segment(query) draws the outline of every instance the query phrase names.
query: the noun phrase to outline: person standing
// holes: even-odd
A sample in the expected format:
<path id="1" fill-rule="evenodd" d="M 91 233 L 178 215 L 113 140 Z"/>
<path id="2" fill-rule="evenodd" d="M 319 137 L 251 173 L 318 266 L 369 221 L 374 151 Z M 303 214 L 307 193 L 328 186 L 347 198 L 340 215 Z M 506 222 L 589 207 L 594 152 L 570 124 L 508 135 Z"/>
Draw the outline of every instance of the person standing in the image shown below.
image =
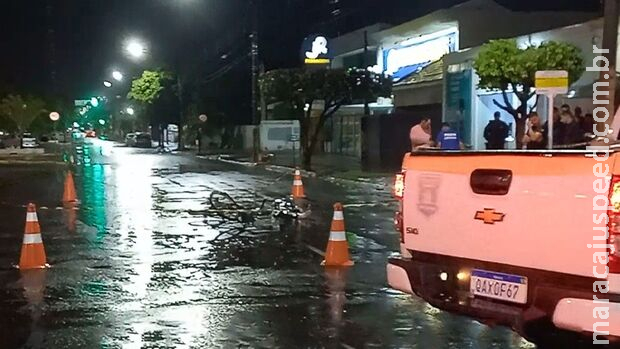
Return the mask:
<path id="1" fill-rule="evenodd" d="M 539 116 L 537 112 L 532 112 L 527 120 L 526 130 L 525 134 L 523 138 L 523 143 L 528 150 L 539 150 L 545 148 L 545 144 L 542 126 L 541 121 Z"/>
<path id="2" fill-rule="evenodd" d="M 196 144 L 198 148 L 198 154 L 202 154 L 202 145 L 203 131 L 202 127 L 199 127 L 196 133 Z"/>
<path id="3" fill-rule="evenodd" d="M 582 126 L 584 122 L 584 118 L 583 111 L 581 107 L 577 106 L 574 110 L 574 116 L 577 122 L 580 126 Z"/>
<path id="4" fill-rule="evenodd" d="M 437 145 L 440 149 L 445 150 L 458 150 L 462 149 L 462 145 L 459 134 L 451 128 L 449 123 L 444 122 L 440 131 L 436 138 Z"/>
<path id="5" fill-rule="evenodd" d="M 505 122 L 501 121 L 501 116 L 500 112 L 494 112 L 494 120 L 491 120 L 485 128 L 484 133 L 484 137 L 487 142 L 487 150 L 500 150 L 505 148 L 505 141 L 509 134 L 509 126 Z"/>
<path id="6" fill-rule="evenodd" d="M 427 148 L 432 146 L 431 131 L 432 123 L 430 117 L 424 117 L 420 123 L 412 127 L 410 131 L 410 138 L 412 149 L 413 151 L 423 148 Z"/>
<path id="7" fill-rule="evenodd" d="M 594 126 L 595 124 L 592 113 L 586 113 L 583 119 L 582 125 L 582 129 L 585 134 L 589 134 L 593 135 L 594 133 Z"/>
<path id="8" fill-rule="evenodd" d="M 560 122 L 562 125 L 560 136 L 557 143 L 563 145 L 570 145 L 579 143 L 584 141 L 584 133 L 581 127 L 577 122 L 573 114 L 569 112 L 565 111 L 560 114 Z"/>

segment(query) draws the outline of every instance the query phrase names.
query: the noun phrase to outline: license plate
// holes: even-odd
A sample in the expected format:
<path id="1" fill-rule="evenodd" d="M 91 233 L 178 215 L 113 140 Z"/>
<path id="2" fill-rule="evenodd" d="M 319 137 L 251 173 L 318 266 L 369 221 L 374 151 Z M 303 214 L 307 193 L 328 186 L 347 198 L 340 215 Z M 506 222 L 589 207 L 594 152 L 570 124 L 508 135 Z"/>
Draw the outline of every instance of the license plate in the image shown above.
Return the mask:
<path id="1" fill-rule="evenodd" d="M 470 283 L 470 293 L 476 296 L 484 297 L 522 304 L 527 303 L 528 281 L 526 277 L 515 275 L 479 270 L 473 270 L 471 274 Z"/>

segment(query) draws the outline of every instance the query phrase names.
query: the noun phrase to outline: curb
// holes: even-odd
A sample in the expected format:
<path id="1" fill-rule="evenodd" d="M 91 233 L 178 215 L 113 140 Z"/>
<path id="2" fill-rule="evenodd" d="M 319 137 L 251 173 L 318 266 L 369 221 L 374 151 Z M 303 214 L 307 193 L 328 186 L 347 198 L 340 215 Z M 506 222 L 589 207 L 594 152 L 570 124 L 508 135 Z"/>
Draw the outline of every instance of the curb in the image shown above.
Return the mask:
<path id="1" fill-rule="evenodd" d="M 292 167 L 277 165 L 262 164 L 253 162 L 246 161 L 234 160 L 218 155 L 212 155 L 210 156 L 196 156 L 199 158 L 214 161 L 218 161 L 226 163 L 244 166 L 249 167 L 253 167 L 264 166 L 265 169 L 272 172 L 283 173 L 291 173 L 296 169 Z M 316 172 L 304 170 L 300 169 L 301 174 L 306 177 L 317 177 Z"/>
<path id="2" fill-rule="evenodd" d="M 198 155 L 197 158 L 213 161 L 218 161 L 226 163 L 248 167 L 257 167 L 262 166 L 265 170 L 283 174 L 291 174 L 297 168 L 279 165 L 262 164 L 248 161 L 234 160 L 227 156 L 217 155 Z M 372 179 L 352 179 L 325 174 L 320 176 L 327 180 L 333 180 L 346 181 L 356 183 L 372 184 Z M 300 169 L 301 174 L 305 177 L 316 178 L 320 175 L 317 172 Z"/>
<path id="3" fill-rule="evenodd" d="M 278 165 L 265 165 L 265 169 L 269 171 L 281 173 L 292 173 L 296 168 Z M 302 175 L 302 176 L 307 177 L 315 178 L 317 177 L 317 173 L 312 171 L 307 171 L 302 169 L 298 169 Z"/>
<path id="4" fill-rule="evenodd" d="M 66 163 L 62 161 L 42 160 L 0 160 L 0 165 L 15 165 L 13 164 L 22 165 L 55 165 L 62 166 L 67 165 Z"/>

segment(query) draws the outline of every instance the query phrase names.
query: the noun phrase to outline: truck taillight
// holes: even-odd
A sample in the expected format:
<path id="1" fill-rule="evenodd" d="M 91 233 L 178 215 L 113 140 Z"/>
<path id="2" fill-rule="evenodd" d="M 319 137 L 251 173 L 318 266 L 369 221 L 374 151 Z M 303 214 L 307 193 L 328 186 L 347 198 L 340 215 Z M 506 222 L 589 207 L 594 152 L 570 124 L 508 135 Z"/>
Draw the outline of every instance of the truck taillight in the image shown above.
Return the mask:
<path id="1" fill-rule="evenodd" d="M 395 229 L 400 233 L 401 243 L 404 243 L 404 230 L 403 217 L 401 212 L 400 211 L 395 214 L 394 221 Z"/>
<path id="2" fill-rule="evenodd" d="M 405 172 L 396 175 L 393 190 L 393 195 L 398 199 L 402 200 L 404 196 L 405 188 Z"/>
<path id="3" fill-rule="evenodd" d="M 611 183 L 609 196 L 610 208 L 608 212 L 609 220 L 609 233 L 608 244 L 611 245 L 609 264 L 610 273 L 620 273 L 620 176 L 613 175 Z"/>

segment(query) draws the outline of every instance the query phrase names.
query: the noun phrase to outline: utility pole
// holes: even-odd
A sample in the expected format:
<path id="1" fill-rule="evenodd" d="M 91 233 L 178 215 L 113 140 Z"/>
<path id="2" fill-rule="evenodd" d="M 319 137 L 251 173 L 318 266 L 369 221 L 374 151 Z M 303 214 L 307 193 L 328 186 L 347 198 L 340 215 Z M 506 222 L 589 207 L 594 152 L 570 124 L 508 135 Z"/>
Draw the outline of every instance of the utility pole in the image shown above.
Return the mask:
<path id="1" fill-rule="evenodd" d="M 609 69 L 600 72 L 600 80 L 609 92 L 608 96 L 603 95 L 607 101 L 606 108 L 609 116 L 605 123 L 597 125 L 597 129 L 600 133 L 604 131 L 603 127 L 607 125 L 612 129 L 612 123 L 617 124 L 619 120 L 614 121 L 615 109 L 615 97 L 617 76 L 616 71 L 617 57 L 617 38 L 619 18 L 619 7 L 618 0 L 604 0 L 604 27 L 602 47 L 607 52 L 602 55 L 609 61 Z M 611 141 L 617 140 L 619 130 L 615 129 Z"/>
<path id="2" fill-rule="evenodd" d="M 52 93 L 57 93 L 57 82 L 56 59 L 56 38 L 54 26 L 54 8 L 52 4 L 53 2 L 52 0 L 48 0 L 46 4 L 46 10 L 47 32 L 46 36 L 47 42 L 47 55 L 49 67 L 51 88 L 50 89 Z"/>
<path id="3" fill-rule="evenodd" d="M 251 18 L 252 23 L 251 24 L 252 31 L 250 36 L 251 38 L 251 55 L 252 93 L 251 110 L 252 108 L 252 122 L 254 126 L 253 135 L 253 157 L 255 162 L 259 162 L 260 136 L 259 128 L 260 122 L 259 115 L 257 110 L 258 100 L 258 71 L 259 67 L 258 60 L 259 51 L 258 34 L 258 11 L 257 0 L 251 0 L 250 4 Z"/>
<path id="4" fill-rule="evenodd" d="M 185 150 L 185 145 L 183 139 L 183 129 L 185 121 L 184 112 L 184 105 L 183 92 L 184 94 L 181 78 L 181 65 L 179 64 L 177 68 L 177 79 L 176 83 L 177 83 L 178 96 L 179 110 L 179 124 L 177 136 L 178 138 L 178 150 L 181 151 Z"/>
<path id="5" fill-rule="evenodd" d="M 363 61 L 362 68 L 366 70 L 366 74 L 368 74 L 368 69 L 367 71 L 368 65 L 367 61 L 368 53 L 368 33 L 365 29 L 364 34 L 364 46 Z M 364 113 L 365 117 L 370 115 L 370 110 L 369 103 L 368 99 L 366 95 L 364 95 Z M 369 83 L 368 78 L 367 76 L 364 80 L 365 88 L 367 91 Z"/>

